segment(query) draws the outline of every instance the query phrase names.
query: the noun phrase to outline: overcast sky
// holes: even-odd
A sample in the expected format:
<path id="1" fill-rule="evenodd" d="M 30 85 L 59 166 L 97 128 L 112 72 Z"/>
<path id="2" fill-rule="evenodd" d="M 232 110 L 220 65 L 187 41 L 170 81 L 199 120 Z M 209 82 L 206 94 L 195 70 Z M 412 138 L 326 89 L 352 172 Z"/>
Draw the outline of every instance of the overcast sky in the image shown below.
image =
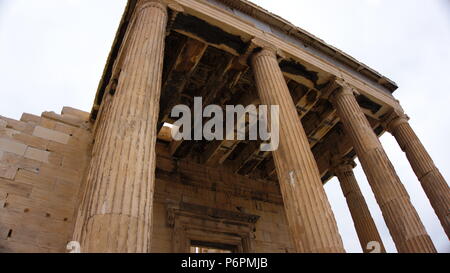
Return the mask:
<path id="1" fill-rule="evenodd" d="M 450 104 L 449 70 L 450 58 L 450 5 L 448 0 L 313 0 L 255 0 L 254 2 L 348 53 L 396 82 L 400 87 L 395 93 L 410 118 L 411 124 L 445 177 L 450 180 L 450 168 L 448 161 L 450 154 L 450 123 L 447 117 Z M 23 111 L 39 115 L 44 111 L 60 111 L 64 105 L 90 111 L 105 62 L 125 5 L 126 0 L 0 0 L 0 115 L 19 119 Z M 450 252 L 450 244 L 406 158 L 391 135 L 385 134 L 381 140 L 426 228 L 439 251 Z M 344 197 L 337 181 L 333 178 L 325 187 L 336 218 L 347 252 L 362 252 Z M 355 170 L 357 178 L 388 252 L 395 252 L 396 250 L 362 169 L 359 165 Z"/>

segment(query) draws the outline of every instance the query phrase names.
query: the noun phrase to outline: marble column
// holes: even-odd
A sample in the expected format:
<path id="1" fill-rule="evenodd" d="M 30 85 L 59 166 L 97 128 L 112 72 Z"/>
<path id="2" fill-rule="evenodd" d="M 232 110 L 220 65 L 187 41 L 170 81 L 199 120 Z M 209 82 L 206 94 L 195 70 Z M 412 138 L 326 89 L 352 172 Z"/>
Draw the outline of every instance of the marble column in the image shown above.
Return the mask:
<path id="1" fill-rule="evenodd" d="M 165 35 L 167 19 L 167 11 L 165 5 L 157 1 L 139 0 L 133 14 L 134 22 L 128 30 L 129 42 L 124 58 L 122 70 L 119 77 L 115 94 L 102 114 L 102 122 L 97 129 L 90 168 L 87 180 L 87 189 L 82 207 L 81 252 L 148 252 L 150 248 L 153 196 L 155 177 L 155 150 L 157 121 L 159 108 Z"/>
<path id="2" fill-rule="evenodd" d="M 432 159 L 419 139 L 411 127 L 408 121 L 408 117 L 400 110 L 396 110 L 391 112 L 387 119 L 386 126 L 387 129 L 396 139 L 401 148 L 405 153 L 415 173 L 421 184 L 424 191 L 428 198 L 448 237 L 450 240 L 450 189 L 445 179 L 435 165 Z"/>
<path id="3" fill-rule="evenodd" d="M 305 133 L 276 57 L 276 50 L 272 47 L 266 47 L 252 56 L 251 63 L 260 99 L 263 105 L 279 105 L 279 147 L 273 154 L 286 214 L 294 245 L 297 252 L 344 252 L 343 244 L 339 234 L 336 222 L 321 181 L 317 165 L 312 153 Z"/>
<path id="4" fill-rule="evenodd" d="M 339 164 L 332 169 L 338 179 L 343 193 L 346 199 L 347 204 L 354 223 L 355 229 L 357 233 L 363 252 L 367 253 L 373 251 L 369 246 L 368 248 L 370 242 L 375 242 L 379 244 L 379 250 L 382 254 L 386 252 L 383 243 L 371 214 L 353 172 L 355 164 L 354 162 L 339 162 Z"/>
<path id="5" fill-rule="evenodd" d="M 331 95 L 330 99 L 336 108 L 339 117 L 347 133 L 351 139 L 354 148 L 364 170 L 382 212 L 385 220 L 398 251 L 401 252 L 437 252 L 416 211 L 411 202 L 408 194 L 395 171 L 382 146 L 357 102 L 355 97 L 353 88 L 344 82 L 339 82 L 342 87 L 338 89 Z"/>

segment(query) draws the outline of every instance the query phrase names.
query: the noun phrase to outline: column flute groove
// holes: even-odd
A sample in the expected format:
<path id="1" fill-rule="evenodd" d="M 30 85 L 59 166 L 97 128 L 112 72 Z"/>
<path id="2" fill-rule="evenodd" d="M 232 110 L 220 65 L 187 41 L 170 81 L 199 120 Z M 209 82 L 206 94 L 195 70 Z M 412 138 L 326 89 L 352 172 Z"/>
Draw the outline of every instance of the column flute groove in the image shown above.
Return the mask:
<path id="1" fill-rule="evenodd" d="M 284 203 L 285 209 L 295 248 L 297 252 L 344 252 L 343 244 L 339 234 L 336 222 L 322 185 L 316 162 L 310 149 L 308 141 L 287 86 L 279 66 L 273 49 L 264 49 L 252 56 L 252 66 L 258 91 L 262 104 L 269 105 L 279 105 L 280 135 L 280 141 L 278 149 L 273 151 L 273 155 Z"/>
<path id="2" fill-rule="evenodd" d="M 386 128 L 396 139 L 400 147 L 404 151 L 413 170 L 416 175 L 436 214 L 449 239 L 450 239 L 450 190 L 449 186 L 439 170 L 435 165 L 432 159 L 408 122 L 408 118 L 402 111 L 393 111 L 388 117 L 386 123 Z"/>
<path id="3" fill-rule="evenodd" d="M 77 222 L 82 223 L 80 241 L 83 252 L 149 252 L 151 238 L 153 193 L 155 180 L 155 160 L 156 126 L 159 110 L 164 44 L 167 20 L 167 11 L 165 5 L 156 0 L 139 0 L 135 9 L 132 28 L 128 29 L 130 37 L 129 47 L 121 54 L 125 54 L 122 70 L 119 76 L 116 91 L 102 115 L 104 121 L 98 128 L 96 133 L 92 159 L 87 180 L 87 187 Z"/>
<path id="4" fill-rule="evenodd" d="M 345 83 L 339 83 L 343 86 L 333 93 L 330 98 L 335 107 L 347 133 L 350 137 L 357 155 L 365 172 L 374 194 L 398 251 L 401 252 L 437 252 L 417 213 L 410 200 L 409 196 L 395 171 L 382 146 L 357 102 L 354 96 L 352 88 Z"/>
<path id="5" fill-rule="evenodd" d="M 363 252 L 369 252 L 372 250 L 367 248 L 369 243 L 370 242 L 378 242 L 380 246 L 380 252 L 385 253 L 386 251 L 383 243 L 364 197 L 359 187 L 353 172 L 354 163 L 344 162 L 336 166 L 333 171 L 340 183 L 341 188 L 349 208 L 354 224 Z"/>

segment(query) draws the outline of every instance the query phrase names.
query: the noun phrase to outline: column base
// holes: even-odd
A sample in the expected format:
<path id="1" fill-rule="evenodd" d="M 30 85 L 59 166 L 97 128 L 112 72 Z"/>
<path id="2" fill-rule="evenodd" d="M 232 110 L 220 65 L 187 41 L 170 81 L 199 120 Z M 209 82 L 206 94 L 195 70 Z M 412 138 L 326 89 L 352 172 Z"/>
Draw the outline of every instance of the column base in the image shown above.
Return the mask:
<path id="1" fill-rule="evenodd" d="M 413 238 L 408 238 L 405 242 L 400 245 L 400 248 L 404 250 L 402 251 L 398 251 L 400 254 L 400 252 L 411 253 L 437 253 L 436 248 L 429 246 L 433 244 L 430 237 L 427 235 L 420 235 L 422 236 L 411 237 Z"/>
<path id="2" fill-rule="evenodd" d="M 422 224 L 416 211 L 410 209 L 412 206 L 411 202 L 408 197 L 403 197 L 388 202 L 384 204 L 380 204 L 387 226 L 390 227 L 390 232 L 399 253 L 435 253 L 437 252 L 433 243 Z M 404 221 L 404 219 L 417 219 L 414 221 Z M 422 234 L 418 233 L 418 229 L 423 229 Z"/>
<path id="3" fill-rule="evenodd" d="M 116 253 L 145 252 L 149 252 L 147 245 L 149 242 L 149 237 L 151 234 L 148 223 L 136 217 L 122 214 L 98 214 L 100 215 L 95 215 L 88 219 L 85 225 L 85 231 L 86 237 L 82 239 L 81 252 L 96 253 Z"/>

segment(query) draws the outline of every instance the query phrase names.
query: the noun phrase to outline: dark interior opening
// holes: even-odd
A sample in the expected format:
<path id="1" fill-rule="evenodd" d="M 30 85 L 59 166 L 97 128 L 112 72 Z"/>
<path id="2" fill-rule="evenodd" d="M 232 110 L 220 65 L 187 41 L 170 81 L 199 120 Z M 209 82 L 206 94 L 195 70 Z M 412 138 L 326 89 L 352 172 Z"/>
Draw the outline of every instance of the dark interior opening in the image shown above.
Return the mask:
<path id="1" fill-rule="evenodd" d="M 237 252 L 237 247 L 234 245 L 225 244 L 221 243 L 217 243 L 201 241 L 191 241 L 190 252 L 193 253 L 233 253 Z"/>

